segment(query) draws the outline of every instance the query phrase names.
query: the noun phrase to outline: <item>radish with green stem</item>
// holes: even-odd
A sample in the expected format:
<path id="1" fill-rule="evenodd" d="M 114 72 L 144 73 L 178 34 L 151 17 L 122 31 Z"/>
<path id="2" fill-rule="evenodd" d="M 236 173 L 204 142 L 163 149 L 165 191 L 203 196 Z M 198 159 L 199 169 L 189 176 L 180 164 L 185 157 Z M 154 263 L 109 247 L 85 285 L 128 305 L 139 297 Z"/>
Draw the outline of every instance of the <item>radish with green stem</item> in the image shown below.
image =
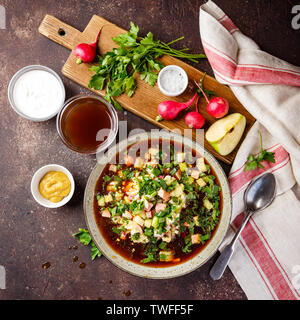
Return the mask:
<path id="1" fill-rule="evenodd" d="M 225 116 L 228 112 L 229 108 L 229 105 L 227 100 L 221 97 L 216 97 L 212 99 L 209 101 L 207 96 L 204 91 L 202 87 L 202 79 L 201 81 L 201 85 L 199 85 L 195 80 L 195 83 L 202 93 L 207 103 L 207 111 L 209 114 L 215 118 L 221 118 Z"/>
<path id="2" fill-rule="evenodd" d="M 200 129 L 204 126 L 205 122 L 205 119 L 203 115 L 198 112 L 198 106 L 199 96 L 198 96 L 195 104 L 196 110 L 197 111 L 194 111 L 187 113 L 185 117 L 185 121 L 189 128 Z"/>
<path id="3" fill-rule="evenodd" d="M 169 100 L 161 102 L 158 106 L 158 112 L 162 119 L 167 120 L 172 120 L 176 118 L 180 111 L 181 111 L 187 108 L 192 105 L 198 95 L 196 92 L 195 94 L 190 100 L 185 103 L 176 102 L 176 101 Z"/>

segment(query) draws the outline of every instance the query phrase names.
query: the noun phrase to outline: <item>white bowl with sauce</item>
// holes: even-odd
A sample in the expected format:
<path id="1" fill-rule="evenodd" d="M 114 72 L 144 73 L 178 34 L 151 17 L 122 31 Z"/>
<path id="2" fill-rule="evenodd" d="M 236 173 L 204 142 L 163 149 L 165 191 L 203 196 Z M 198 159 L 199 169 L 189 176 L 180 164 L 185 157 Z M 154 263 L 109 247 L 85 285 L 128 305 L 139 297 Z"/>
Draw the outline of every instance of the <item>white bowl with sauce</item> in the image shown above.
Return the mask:
<path id="1" fill-rule="evenodd" d="M 188 77 L 184 69 L 176 65 L 168 65 L 161 70 L 158 75 L 158 79 L 157 83 L 160 90 L 164 95 L 172 97 L 178 96 L 182 94 L 186 89 L 188 85 Z"/>
<path id="2" fill-rule="evenodd" d="M 36 202 L 45 207 L 50 208 L 57 208 L 62 206 L 66 204 L 72 197 L 74 193 L 75 188 L 75 184 L 74 179 L 72 175 L 69 170 L 68 170 L 64 167 L 60 165 L 54 164 L 50 164 L 42 167 L 36 171 L 32 178 L 31 183 L 31 192 L 33 197 L 36 201 Z M 39 190 L 39 185 L 41 181 L 46 174 L 52 171 L 56 171 L 64 173 L 70 181 L 71 187 L 69 194 L 60 201 L 58 202 L 52 202 L 42 196 Z"/>
<path id="3" fill-rule="evenodd" d="M 65 89 L 62 81 L 56 72 L 49 68 L 41 65 L 30 65 L 19 70 L 11 79 L 8 88 L 8 97 L 10 104 L 14 111 L 24 118 L 37 122 L 45 121 L 54 117 L 63 106 L 65 99 Z"/>

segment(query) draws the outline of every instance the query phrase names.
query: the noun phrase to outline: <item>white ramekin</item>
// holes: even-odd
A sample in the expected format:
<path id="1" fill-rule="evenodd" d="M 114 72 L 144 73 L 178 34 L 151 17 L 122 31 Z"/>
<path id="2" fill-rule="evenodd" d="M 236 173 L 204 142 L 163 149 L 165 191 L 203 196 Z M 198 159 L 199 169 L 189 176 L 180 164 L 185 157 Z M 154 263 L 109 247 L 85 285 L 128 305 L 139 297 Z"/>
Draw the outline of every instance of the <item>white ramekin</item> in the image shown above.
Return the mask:
<path id="1" fill-rule="evenodd" d="M 158 75 L 158 81 L 157 79 L 158 86 L 160 90 L 164 95 L 172 97 L 178 96 L 182 94 L 186 89 L 188 85 L 188 77 L 184 69 L 176 65 L 168 65 L 161 70 Z M 162 86 L 161 81 L 162 75 L 172 69 L 175 70 L 179 71 L 182 74 L 184 82 L 183 89 L 177 92 L 172 92 L 165 90 L 166 89 Z"/>
<path id="2" fill-rule="evenodd" d="M 61 79 L 57 73 L 51 69 L 45 66 L 39 65 L 30 65 L 25 67 L 24 67 L 15 73 L 13 77 L 11 79 L 8 86 L 8 99 L 11 106 L 14 111 L 21 116 L 26 119 L 37 122 L 40 122 L 48 120 L 54 117 L 59 111 L 62 107 L 64 103 L 66 94 L 64 85 Z M 55 76 L 55 77 L 59 83 L 62 91 L 62 99 L 60 104 L 59 104 L 54 112 L 46 117 L 36 118 L 31 117 L 25 114 L 19 110 L 14 101 L 13 92 L 16 81 L 18 80 L 20 76 L 27 72 L 31 71 L 34 70 L 42 70 L 50 73 Z"/>
<path id="3" fill-rule="evenodd" d="M 72 174 L 65 167 L 55 164 L 50 164 L 42 167 L 36 171 L 32 178 L 31 183 L 31 192 L 33 196 L 34 199 L 41 205 L 48 208 L 57 208 L 62 206 L 66 204 L 72 197 L 74 193 L 75 187 L 75 183 Z M 39 184 L 41 180 L 49 171 L 57 171 L 65 173 L 70 181 L 71 185 L 71 189 L 69 194 L 61 201 L 56 203 L 54 203 L 46 199 L 40 194 L 39 189 Z"/>

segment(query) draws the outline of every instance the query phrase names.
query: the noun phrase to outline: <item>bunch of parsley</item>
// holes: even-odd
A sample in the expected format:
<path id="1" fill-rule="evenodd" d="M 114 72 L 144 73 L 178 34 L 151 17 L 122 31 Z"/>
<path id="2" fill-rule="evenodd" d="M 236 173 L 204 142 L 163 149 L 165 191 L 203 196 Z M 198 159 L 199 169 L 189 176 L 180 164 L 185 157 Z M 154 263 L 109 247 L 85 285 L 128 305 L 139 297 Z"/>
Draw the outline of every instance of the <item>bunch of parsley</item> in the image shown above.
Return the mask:
<path id="1" fill-rule="evenodd" d="M 260 132 L 259 131 L 260 136 L 260 140 L 261 150 L 256 156 L 254 154 L 250 154 L 247 159 L 247 161 L 245 165 L 244 171 L 254 170 L 258 167 L 262 169 L 264 169 L 264 167 L 261 163 L 263 160 L 269 162 L 275 163 L 275 153 L 273 152 L 268 152 L 267 150 L 263 149 L 262 140 L 262 136 Z"/>
<path id="2" fill-rule="evenodd" d="M 104 98 L 115 105 L 115 109 L 122 110 L 121 106 L 114 98 L 125 92 L 130 97 L 134 94 L 136 87 L 136 81 L 134 77 L 135 73 L 140 73 L 140 79 L 146 81 L 150 86 L 154 86 L 158 77 L 157 72 L 161 70 L 164 66 L 161 62 L 156 59 L 166 54 L 174 57 L 187 59 L 193 62 L 198 62 L 197 59 L 207 57 L 203 54 L 191 54 L 184 52 L 189 49 L 175 50 L 169 46 L 185 37 L 179 38 L 168 43 L 153 39 L 153 34 L 150 32 L 143 38 L 138 37 L 139 27 L 130 22 L 130 31 L 113 38 L 113 41 L 120 46 L 108 52 L 103 57 L 98 55 L 98 65 L 93 66 L 88 70 L 96 72 L 91 78 L 88 87 L 97 90 L 103 90 L 106 85 L 106 93 Z"/>

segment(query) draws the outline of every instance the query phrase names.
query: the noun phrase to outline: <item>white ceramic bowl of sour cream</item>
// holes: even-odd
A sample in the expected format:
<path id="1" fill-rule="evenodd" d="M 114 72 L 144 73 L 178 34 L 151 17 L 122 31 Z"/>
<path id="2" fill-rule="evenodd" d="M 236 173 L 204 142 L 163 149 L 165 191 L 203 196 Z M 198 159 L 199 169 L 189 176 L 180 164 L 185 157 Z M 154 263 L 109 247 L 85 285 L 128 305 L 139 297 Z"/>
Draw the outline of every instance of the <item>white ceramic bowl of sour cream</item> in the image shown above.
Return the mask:
<path id="1" fill-rule="evenodd" d="M 10 104 L 14 111 L 24 118 L 38 122 L 47 120 L 54 117 L 59 111 L 63 105 L 65 100 L 65 89 L 62 81 L 58 74 L 51 69 L 47 67 L 39 65 L 30 65 L 19 70 L 11 79 L 8 88 L 8 97 Z"/>
<path id="2" fill-rule="evenodd" d="M 186 89 L 188 85 L 188 77 L 184 69 L 176 65 L 169 65 L 165 67 L 159 72 L 158 79 L 158 86 L 160 90 L 164 95 L 172 97 L 178 96 L 183 93 Z"/>

